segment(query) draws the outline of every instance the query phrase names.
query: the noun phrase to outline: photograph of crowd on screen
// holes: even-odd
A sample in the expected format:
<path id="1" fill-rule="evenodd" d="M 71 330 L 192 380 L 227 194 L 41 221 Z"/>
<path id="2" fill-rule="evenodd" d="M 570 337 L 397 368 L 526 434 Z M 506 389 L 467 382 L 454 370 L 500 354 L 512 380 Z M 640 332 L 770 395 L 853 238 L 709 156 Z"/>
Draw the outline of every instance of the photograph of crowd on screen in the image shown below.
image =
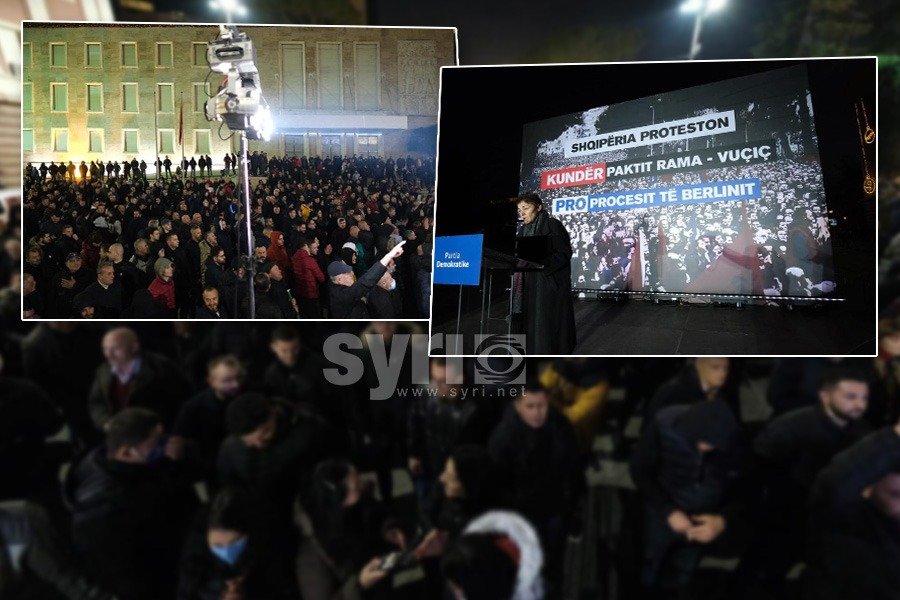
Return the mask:
<path id="1" fill-rule="evenodd" d="M 23 32 L 22 103 L 23 108 L 22 287 L 24 318 L 179 319 L 261 318 L 270 319 L 427 318 L 429 309 L 439 67 L 458 63 L 455 28 L 305 27 L 161 24 L 25 23 Z"/>
<path id="2" fill-rule="evenodd" d="M 437 197 L 444 200 L 436 215 L 432 332 L 458 336 L 431 352 L 472 354 L 487 348 L 499 334 L 531 355 L 610 354 L 875 354 L 875 342 L 876 58 L 862 58 L 531 66 L 442 68 L 442 109 L 439 121 Z M 548 92 L 521 104 L 490 100 L 475 114 L 466 90 L 485 85 L 486 94 L 523 79 L 539 80 Z M 474 164 L 460 143 L 481 131 L 483 160 Z"/>

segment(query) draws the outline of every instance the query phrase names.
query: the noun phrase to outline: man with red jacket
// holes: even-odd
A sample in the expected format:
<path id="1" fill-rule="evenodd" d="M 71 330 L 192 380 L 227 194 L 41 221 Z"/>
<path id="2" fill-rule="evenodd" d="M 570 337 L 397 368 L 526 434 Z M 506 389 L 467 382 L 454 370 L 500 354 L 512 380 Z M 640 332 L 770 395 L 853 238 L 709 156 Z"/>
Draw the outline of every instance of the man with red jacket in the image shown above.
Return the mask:
<path id="1" fill-rule="evenodd" d="M 319 302 L 320 292 L 320 285 L 325 282 L 325 277 L 315 257 L 319 247 L 319 240 L 313 237 L 304 239 L 292 258 L 292 267 L 294 275 L 297 299 L 302 318 L 314 319 L 321 318 L 322 314 Z"/>

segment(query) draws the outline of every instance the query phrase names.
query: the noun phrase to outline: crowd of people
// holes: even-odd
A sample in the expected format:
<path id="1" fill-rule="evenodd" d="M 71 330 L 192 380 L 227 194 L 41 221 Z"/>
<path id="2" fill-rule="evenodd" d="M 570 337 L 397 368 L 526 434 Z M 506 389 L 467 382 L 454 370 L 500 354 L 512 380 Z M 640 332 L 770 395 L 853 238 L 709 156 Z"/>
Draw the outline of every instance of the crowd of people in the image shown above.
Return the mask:
<path id="1" fill-rule="evenodd" d="M 900 314 L 900 175 L 883 175 L 879 180 L 878 186 L 879 202 L 879 267 L 878 271 L 879 281 L 879 309 L 882 313 L 895 315 Z"/>
<path id="2" fill-rule="evenodd" d="M 71 176 L 72 169 L 27 166 L 24 178 L 22 217 L 25 232 L 23 289 L 25 318 L 267 318 L 276 319 L 363 318 L 427 318 L 430 304 L 434 163 L 432 158 L 325 157 L 270 157 L 256 151 L 250 155 L 252 249 L 248 243 L 240 190 L 234 178 L 235 157 L 230 158 L 221 174 L 212 174 L 212 159 L 200 157 L 200 177 L 195 176 L 193 156 L 185 169 L 170 173 L 170 158 L 157 159 L 160 177 L 148 181 L 145 166 L 133 159 L 121 176 L 115 167 L 82 164 L 80 177 Z"/>
<path id="3" fill-rule="evenodd" d="M 417 332 L 413 324 L 374 323 L 351 330 L 362 341 L 353 352 L 361 367 L 357 381 L 331 384 L 322 370 L 334 366 L 323 342 L 339 325 L 173 323 L 168 328 L 136 323 L 133 328 L 50 321 L 3 336 L 0 385 L 0 560 L 0 592 L 17 598 L 222 599 L 445 598 L 533 600 L 564 597 L 568 547 L 584 536 L 590 494 L 586 476 L 604 451 L 629 466 L 636 492 L 623 484 L 614 514 L 618 541 L 603 540 L 619 558 L 606 564 L 618 571 L 619 598 L 897 598 L 900 520 L 900 378 L 887 360 L 821 358 L 744 361 L 711 357 L 692 359 L 569 359 L 529 361 L 524 384 L 476 384 L 477 365 L 460 359 L 430 359 L 427 380 L 417 381 L 412 348 L 401 335 Z M 730 546 L 741 560 L 716 592 L 698 589 L 700 560 Z M 762 374 L 767 382 L 767 419 L 748 419 L 740 399 L 744 381 Z M 388 400 L 371 400 L 384 374 L 384 356 L 405 357 Z M 900 357 L 900 333 L 881 343 Z M 620 440 L 612 449 L 597 449 L 602 434 Z M 637 419 L 639 436 L 624 431 Z M 612 386 L 625 392 L 613 403 Z M 799 580 L 789 574 L 804 564 Z"/>

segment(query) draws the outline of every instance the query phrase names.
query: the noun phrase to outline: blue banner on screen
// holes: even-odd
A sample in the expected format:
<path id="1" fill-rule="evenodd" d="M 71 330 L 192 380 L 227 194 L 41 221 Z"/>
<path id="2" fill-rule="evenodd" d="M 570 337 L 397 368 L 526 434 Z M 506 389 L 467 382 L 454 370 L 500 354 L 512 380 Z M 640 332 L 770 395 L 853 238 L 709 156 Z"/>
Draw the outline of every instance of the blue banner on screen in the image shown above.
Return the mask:
<path id="1" fill-rule="evenodd" d="M 552 212 L 557 215 L 625 210 L 637 208 L 653 208 L 671 206 L 745 200 L 760 199 L 760 178 L 749 178 L 699 184 L 682 185 L 666 188 L 640 189 L 569 197 L 557 198 L 552 201 Z"/>
<path id="2" fill-rule="evenodd" d="M 483 241 L 484 236 L 480 234 L 475 235 L 447 236 L 435 237 L 434 254 L 434 276 L 433 280 L 435 284 L 476 286 L 480 284 L 480 277 Z"/>

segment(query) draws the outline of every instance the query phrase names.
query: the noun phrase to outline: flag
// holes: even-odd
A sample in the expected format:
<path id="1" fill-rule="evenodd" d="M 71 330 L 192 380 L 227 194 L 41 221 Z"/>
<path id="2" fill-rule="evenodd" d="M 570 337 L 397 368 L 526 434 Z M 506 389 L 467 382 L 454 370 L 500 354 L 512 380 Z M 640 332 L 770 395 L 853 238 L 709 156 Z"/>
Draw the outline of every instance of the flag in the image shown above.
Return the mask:
<path id="1" fill-rule="evenodd" d="M 183 145 L 183 91 L 180 100 L 179 125 L 178 138 L 178 142 L 180 146 Z"/>

